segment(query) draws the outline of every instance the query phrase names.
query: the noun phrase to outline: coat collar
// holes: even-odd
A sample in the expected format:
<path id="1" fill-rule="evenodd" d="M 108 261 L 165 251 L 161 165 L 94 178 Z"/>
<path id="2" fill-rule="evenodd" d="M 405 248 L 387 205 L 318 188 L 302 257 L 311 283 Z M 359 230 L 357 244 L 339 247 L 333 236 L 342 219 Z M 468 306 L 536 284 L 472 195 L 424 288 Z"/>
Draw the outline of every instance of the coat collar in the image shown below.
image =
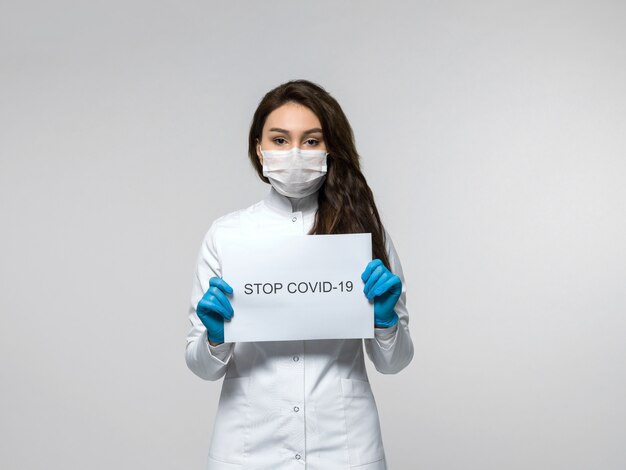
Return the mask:
<path id="1" fill-rule="evenodd" d="M 281 213 L 290 214 L 297 212 L 301 212 L 307 214 L 314 213 L 318 207 L 318 197 L 319 191 L 310 195 L 300 199 L 287 197 L 277 192 L 272 185 L 269 192 L 264 199 L 265 204 L 269 207 Z"/>

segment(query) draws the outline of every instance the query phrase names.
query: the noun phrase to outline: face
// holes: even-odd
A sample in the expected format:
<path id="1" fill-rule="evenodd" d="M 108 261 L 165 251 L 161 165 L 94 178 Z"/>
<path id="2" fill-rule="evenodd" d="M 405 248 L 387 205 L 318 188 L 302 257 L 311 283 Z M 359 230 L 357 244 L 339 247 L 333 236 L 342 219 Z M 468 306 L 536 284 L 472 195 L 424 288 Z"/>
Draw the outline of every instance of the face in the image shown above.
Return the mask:
<path id="1" fill-rule="evenodd" d="M 263 163 L 262 155 L 259 149 L 260 146 L 263 150 L 288 150 L 295 146 L 305 150 L 326 150 L 320 121 L 312 110 L 298 103 L 288 102 L 272 111 L 268 116 L 263 127 L 261 141 L 257 141 L 257 155 L 261 164 Z"/>

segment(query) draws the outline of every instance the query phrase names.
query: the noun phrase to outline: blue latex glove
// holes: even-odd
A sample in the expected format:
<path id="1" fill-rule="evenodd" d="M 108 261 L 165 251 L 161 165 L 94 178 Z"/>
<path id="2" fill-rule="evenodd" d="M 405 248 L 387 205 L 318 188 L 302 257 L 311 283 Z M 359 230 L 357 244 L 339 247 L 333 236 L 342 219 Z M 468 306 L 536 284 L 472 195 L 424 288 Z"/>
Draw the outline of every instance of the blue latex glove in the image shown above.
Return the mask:
<path id="1" fill-rule="evenodd" d="M 197 305 L 196 312 L 201 321 L 207 329 L 209 340 L 214 343 L 224 343 L 224 319 L 231 321 L 234 312 L 226 294 L 232 295 L 233 289 L 223 279 L 216 277 L 212 277 L 209 282 L 210 286 L 205 293 Z"/>
<path id="2" fill-rule="evenodd" d="M 393 326 L 398 320 L 398 316 L 394 310 L 394 308 L 402 292 L 402 283 L 399 277 L 393 274 L 383 263 L 380 259 L 373 259 L 367 266 L 361 277 L 365 284 L 364 288 L 364 292 L 368 300 L 374 299 L 375 322 L 375 326 L 381 328 L 385 328 Z"/>

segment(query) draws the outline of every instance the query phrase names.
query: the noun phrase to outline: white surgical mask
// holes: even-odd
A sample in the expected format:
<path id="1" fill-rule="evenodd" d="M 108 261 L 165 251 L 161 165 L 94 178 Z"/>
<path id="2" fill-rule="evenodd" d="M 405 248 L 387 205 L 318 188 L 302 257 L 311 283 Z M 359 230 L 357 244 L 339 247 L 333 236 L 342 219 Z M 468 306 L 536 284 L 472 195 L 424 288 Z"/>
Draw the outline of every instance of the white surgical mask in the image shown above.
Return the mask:
<path id="1" fill-rule="evenodd" d="M 327 152 L 323 150 L 304 150 L 294 147 L 289 150 L 263 150 L 259 148 L 263 158 L 263 175 L 267 177 L 274 188 L 281 194 L 285 196 L 298 198 L 305 197 L 314 193 L 321 187 L 325 179 L 327 171 Z"/>

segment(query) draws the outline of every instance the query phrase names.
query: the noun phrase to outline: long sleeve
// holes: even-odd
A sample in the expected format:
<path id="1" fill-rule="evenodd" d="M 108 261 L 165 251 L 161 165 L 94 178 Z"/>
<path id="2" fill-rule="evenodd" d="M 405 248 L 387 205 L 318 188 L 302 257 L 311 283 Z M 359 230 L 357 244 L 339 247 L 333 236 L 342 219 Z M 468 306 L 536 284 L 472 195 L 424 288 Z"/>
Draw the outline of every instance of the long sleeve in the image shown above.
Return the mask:
<path id="1" fill-rule="evenodd" d="M 187 341 L 185 355 L 187 365 L 192 372 L 204 380 L 217 380 L 224 375 L 232 355 L 234 343 L 224 343 L 217 346 L 211 346 L 208 341 L 206 328 L 199 318 L 196 312 L 196 306 L 208 288 L 210 278 L 214 276 L 221 277 L 221 268 L 215 245 L 215 222 L 205 236 L 197 260 L 197 267 L 192 283 L 191 300 L 188 311 L 188 317 L 191 324 L 191 328 L 187 336 Z"/>
<path id="2" fill-rule="evenodd" d="M 399 372 L 411 362 L 414 352 L 414 348 L 408 327 L 409 319 L 408 311 L 406 307 L 406 285 L 402 268 L 399 258 L 389 234 L 385 232 L 385 245 L 390 264 L 389 269 L 401 279 L 402 285 L 401 295 L 394 309 L 398 316 L 398 322 L 390 328 L 375 328 L 375 338 L 364 339 L 366 353 L 378 371 L 385 374 L 394 374 Z"/>

